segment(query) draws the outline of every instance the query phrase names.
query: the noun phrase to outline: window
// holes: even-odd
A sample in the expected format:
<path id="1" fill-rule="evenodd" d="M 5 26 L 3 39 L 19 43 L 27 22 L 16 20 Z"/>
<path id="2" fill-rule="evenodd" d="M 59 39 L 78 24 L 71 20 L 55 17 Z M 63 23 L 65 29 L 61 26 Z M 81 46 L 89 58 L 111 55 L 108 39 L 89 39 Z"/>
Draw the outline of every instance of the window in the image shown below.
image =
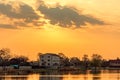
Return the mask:
<path id="1" fill-rule="evenodd" d="M 42 65 L 45 65 L 43 62 Z"/>
<path id="2" fill-rule="evenodd" d="M 50 65 L 50 63 L 47 64 Z"/>
<path id="3" fill-rule="evenodd" d="M 50 61 L 49 58 L 48 61 Z"/>

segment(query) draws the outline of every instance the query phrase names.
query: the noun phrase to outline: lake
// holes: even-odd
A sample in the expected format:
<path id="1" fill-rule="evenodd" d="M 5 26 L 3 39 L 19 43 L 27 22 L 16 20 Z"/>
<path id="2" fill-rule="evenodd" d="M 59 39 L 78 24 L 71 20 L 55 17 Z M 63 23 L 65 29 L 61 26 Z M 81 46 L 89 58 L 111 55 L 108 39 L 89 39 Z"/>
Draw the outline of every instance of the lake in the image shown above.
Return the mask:
<path id="1" fill-rule="evenodd" d="M 0 76 L 0 80 L 120 80 L 120 71 L 118 70 L 103 70 L 100 72 L 96 73 L 92 73 L 89 71 L 83 72 L 79 71 L 65 72 L 54 72 L 54 71 L 39 73 L 27 74 L 21 75 L 23 74 L 3 74 L 5 75 L 1 74 Z"/>

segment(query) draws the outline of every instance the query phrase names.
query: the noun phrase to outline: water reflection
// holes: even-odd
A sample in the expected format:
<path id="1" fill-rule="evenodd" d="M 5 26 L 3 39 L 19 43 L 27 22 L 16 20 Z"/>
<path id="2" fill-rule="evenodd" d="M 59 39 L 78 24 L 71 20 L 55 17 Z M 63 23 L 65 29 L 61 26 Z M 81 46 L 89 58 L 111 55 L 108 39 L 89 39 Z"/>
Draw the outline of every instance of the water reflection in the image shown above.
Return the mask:
<path id="1" fill-rule="evenodd" d="M 28 80 L 27 77 L 11 77 L 11 80 Z M 8 79 L 9 79 L 9 78 L 8 77 Z"/>
<path id="2" fill-rule="evenodd" d="M 0 77 L 0 80 L 5 80 L 5 77 Z"/>
<path id="3" fill-rule="evenodd" d="M 9 74 L 5 75 L 0 75 L 0 80 L 120 80 L 119 73 L 119 71 L 116 71 L 111 70 L 107 71 L 103 71 L 100 73 L 92 73 L 89 71 L 84 72 L 80 71 L 76 72 L 78 71 L 66 72 L 60 72 L 56 71 L 54 72 L 52 71 L 44 72 L 36 74 L 22 75 L 7 75 Z"/>
<path id="4" fill-rule="evenodd" d="M 43 77 L 41 76 L 39 80 L 63 80 L 63 77 Z"/>
<path id="5" fill-rule="evenodd" d="M 101 80 L 101 78 L 99 77 L 93 77 L 93 80 Z"/>

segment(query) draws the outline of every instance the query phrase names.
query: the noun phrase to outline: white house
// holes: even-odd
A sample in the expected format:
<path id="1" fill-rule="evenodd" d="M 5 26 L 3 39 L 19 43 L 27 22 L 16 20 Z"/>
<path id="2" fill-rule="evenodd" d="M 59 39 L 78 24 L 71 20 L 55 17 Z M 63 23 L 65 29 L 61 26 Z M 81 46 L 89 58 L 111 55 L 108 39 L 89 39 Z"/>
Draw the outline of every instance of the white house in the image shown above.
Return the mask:
<path id="1" fill-rule="evenodd" d="M 61 57 L 59 55 L 51 53 L 45 53 L 47 54 L 42 54 L 39 56 L 40 62 L 39 60 L 39 65 L 43 67 L 51 67 L 49 68 L 53 67 L 51 68 L 56 68 L 60 66 L 61 62 Z"/>
<path id="2" fill-rule="evenodd" d="M 120 59 L 117 59 L 113 60 L 109 60 L 109 66 L 111 67 L 115 67 L 113 68 L 117 67 L 115 68 L 120 68 Z"/>

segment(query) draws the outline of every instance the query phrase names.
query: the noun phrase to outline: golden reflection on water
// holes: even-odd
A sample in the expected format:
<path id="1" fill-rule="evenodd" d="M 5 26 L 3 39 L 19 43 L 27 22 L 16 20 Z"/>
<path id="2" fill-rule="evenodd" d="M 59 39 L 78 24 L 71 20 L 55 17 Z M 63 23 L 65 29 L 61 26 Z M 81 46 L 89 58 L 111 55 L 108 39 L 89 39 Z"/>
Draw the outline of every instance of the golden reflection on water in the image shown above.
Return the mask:
<path id="1" fill-rule="evenodd" d="M 51 74 L 53 75 L 47 74 L 42 75 L 44 74 L 37 74 L 23 75 L 0 75 L 0 80 L 120 80 L 120 73 L 115 71 L 106 71 L 108 72 L 104 72 L 96 74 L 87 73 L 85 74 L 79 73 L 81 74 L 69 74 L 71 73 L 67 74 L 62 75 L 64 74 L 56 74 L 58 75 L 54 74 L 54 76 L 51 71 Z"/>
<path id="2" fill-rule="evenodd" d="M 41 75 L 38 74 L 31 74 L 33 75 L 28 75 L 28 79 L 26 80 L 39 80 L 39 76 Z"/>

